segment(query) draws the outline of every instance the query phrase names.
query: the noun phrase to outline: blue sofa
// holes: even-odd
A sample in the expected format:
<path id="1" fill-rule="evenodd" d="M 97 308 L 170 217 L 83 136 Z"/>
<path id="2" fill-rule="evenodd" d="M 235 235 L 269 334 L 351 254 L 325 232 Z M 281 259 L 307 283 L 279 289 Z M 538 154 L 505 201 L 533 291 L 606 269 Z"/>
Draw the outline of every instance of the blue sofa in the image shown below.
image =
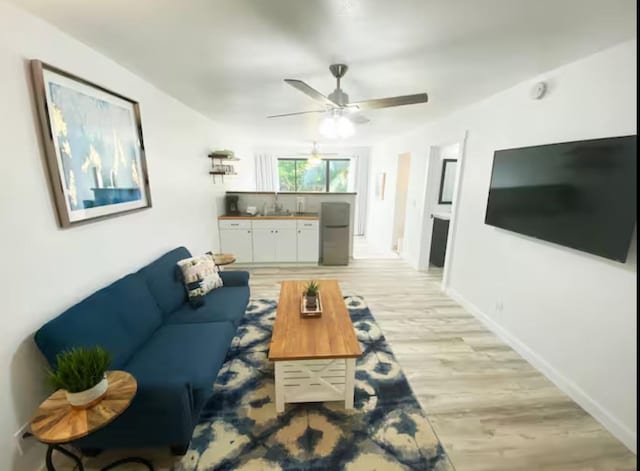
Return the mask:
<path id="1" fill-rule="evenodd" d="M 85 450 L 138 447 L 171 447 L 175 454 L 185 454 L 203 405 L 212 394 L 212 387 L 249 300 L 248 271 L 222 271 L 223 286 L 206 295 L 204 305 L 195 309 L 189 304 L 177 261 L 192 256 L 186 248 L 178 247 L 134 273 L 129 274 L 91 295 L 44 325 L 35 333 L 35 342 L 50 364 L 54 366 L 57 353 L 72 347 L 101 345 L 112 353 L 112 369 L 124 370 L 133 374 L 138 383 L 138 392 L 129 408 L 111 424 L 74 443 Z"/>

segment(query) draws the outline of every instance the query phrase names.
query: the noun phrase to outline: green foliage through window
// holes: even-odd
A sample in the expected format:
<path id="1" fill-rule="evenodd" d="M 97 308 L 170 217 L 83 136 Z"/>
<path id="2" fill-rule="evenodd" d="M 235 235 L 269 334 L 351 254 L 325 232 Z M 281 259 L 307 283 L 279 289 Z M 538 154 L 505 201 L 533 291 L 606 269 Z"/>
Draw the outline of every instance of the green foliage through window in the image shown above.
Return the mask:
<path id="1" fill-rule="evenodd" d="M 306 159 L 278 159 L 278 171 L 280 191 L 297 192 L 347 192 L 348 188 L 350 165 L 350 160 L 346 159 L 324 159 L 318 162 L 313 162 Z"/>

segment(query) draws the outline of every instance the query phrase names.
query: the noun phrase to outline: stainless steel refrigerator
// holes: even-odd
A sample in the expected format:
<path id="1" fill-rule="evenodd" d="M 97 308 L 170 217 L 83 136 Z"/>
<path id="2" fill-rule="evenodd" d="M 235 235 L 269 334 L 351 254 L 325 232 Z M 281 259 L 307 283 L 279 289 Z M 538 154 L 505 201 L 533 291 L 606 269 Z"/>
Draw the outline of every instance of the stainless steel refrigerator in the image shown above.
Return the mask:
<path id="1" fill-rule="evenodd" d="M 321 205 L 320 219 L 321 229 L 321 263 L 324 265 L 348 265 L 349 261 L 350 203 L 338 202 L 334 203 L 324 202 Z"/>

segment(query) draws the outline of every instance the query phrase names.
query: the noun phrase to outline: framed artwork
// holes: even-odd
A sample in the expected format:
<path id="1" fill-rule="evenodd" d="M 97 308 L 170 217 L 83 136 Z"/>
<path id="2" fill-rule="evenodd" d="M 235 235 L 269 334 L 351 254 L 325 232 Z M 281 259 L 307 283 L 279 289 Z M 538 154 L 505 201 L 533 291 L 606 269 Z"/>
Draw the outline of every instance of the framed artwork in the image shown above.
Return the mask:
<path id="1" fill-rule="evenodd" d="M 386 174 L 385 172 L 381 172 L 377 174 L 376 179 L 375 186 L 375 191 L 376 197 L 380 199 L 380 200 L 384 200 L 385 187 L 386 179 Z"/>
<path id="2" fill-rule="evenodd" d="M 111 91 L 37 60 L 32 60 L 31 66 L 35 96 L 40 122 L 49 177 L 59 222 L 63 228 L 151 207 L 151 200 L 138 103 Z"/>
<path id="3" fill-rule="evenodd" d="M 438 204 L 452 204 L 455 182 L 457 166 L 457 159 L 443 159 L 442 164 Z"/>

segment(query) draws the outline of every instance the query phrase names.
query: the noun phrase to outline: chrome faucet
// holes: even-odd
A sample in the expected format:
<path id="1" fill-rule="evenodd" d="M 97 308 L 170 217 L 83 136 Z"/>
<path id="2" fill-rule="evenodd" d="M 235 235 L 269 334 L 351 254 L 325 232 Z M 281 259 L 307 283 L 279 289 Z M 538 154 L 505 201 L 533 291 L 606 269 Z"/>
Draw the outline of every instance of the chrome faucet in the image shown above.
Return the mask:
<path id="1" fill-rule="evenodd" d="M 274 194 L 273 212 L 277 213 L 281 212 L 283 208 L 281 204 L 278 203 L 278 194 L 276 191 Z"/>

